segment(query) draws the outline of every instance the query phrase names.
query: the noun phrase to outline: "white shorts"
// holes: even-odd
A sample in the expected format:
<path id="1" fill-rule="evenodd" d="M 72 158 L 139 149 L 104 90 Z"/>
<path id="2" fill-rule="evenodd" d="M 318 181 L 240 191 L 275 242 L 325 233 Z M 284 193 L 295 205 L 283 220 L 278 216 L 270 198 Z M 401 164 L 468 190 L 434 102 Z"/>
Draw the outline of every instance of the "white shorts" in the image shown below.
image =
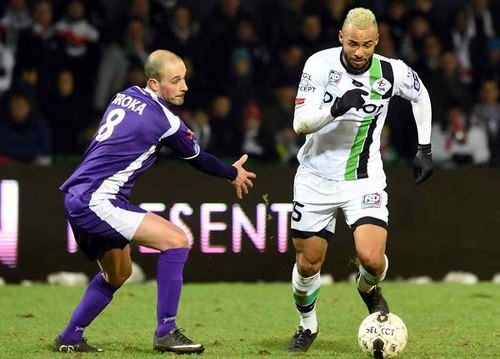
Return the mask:
<path id="1" fill-rule="evenodd" d="M 303 234 L 300 238 L 307 238 L 319 232 L 326 231 L 330 234 L 335 233 L 336 217 L 338 210 L 342 210 L 347 223 L 351 229 L 361 224 L 369 223 L 379 225 L 386 228 L 388 223 L 388 212 L 387 208 L 388 196 L 384 190 L 386 186 L 385 178 L 369 178 L 347 181 L 339 181 L 326 179 L 310 172 L 307 168 L 300 166 L 296 174 L 294 184 L 294 206 L 291 218 L 291 227 L 294 235 Z M 323 235 L 319 236 L 327 238 Z"/>

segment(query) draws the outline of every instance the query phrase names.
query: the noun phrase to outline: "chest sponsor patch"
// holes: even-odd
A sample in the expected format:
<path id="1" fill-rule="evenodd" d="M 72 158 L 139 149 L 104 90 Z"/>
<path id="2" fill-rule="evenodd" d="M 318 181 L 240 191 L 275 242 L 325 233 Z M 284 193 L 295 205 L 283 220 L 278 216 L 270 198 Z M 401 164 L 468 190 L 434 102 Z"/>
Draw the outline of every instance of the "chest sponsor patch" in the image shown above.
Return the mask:
<path id="1" fill-rule="evenodd" d="M 362 197 L 362 209 L 369 208 L 380 208 L 382 202 L 382 198 L 381 194 L 377 193 L 373 193 L 371 194 L 367 194 Z"/>
<path id="2" fill-rule="evenodd" d="M 372 86 L 372 89 L 379 94 L 382 95 L 386 94 L 392 86 L 392 84 L 386 79 L 382 77 L 376 80 L 375 80 Z"/>
<path id="3" fill-rule="evenodd" d="M 328 81 L 330 83 L 337 83 L 341 80 L 342 76 L 343 73 L 338 71 L 332 70 L 331 70 L 329 74 Z"/>

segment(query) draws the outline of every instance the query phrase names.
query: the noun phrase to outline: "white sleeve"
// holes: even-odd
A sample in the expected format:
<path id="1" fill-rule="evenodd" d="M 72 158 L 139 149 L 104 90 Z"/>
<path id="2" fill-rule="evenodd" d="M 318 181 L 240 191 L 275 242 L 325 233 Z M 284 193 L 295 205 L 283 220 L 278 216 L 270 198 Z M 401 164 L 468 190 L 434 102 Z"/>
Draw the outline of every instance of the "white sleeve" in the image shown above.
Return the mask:
<path id="1" fill-rule="evenodd" d="M 429 144 L 431 140 L 432 116 L 432 108 L 430 98 L 427 89 L 421 81 L 417 73 L 413 70 L 401 60 L 398 60 L 394 62 L 393 61 L 395 74 L 395 95 L 398 95 L 412 102 L 412 111 L 416 122 L 419 144 Z"/>
<path id="2" fill-rule="evenodd" d="M 432 121 L 432 110 L 430 98 L 427 90 L 423 84 L 421 84 L 421 92 L 420 97 L 415 101 L 411 101 L 412 109 L 416 124 L 417 127 L 418 141 L 419 144 L 430 144 Z"/>
<path id="3" fill-rule="evenodd" d="M 333 120 L 333 118 L 330 113 L 330 106 L 322 107 L 323 100 L 328 80 L 328 73 L 329 69 L 320 58 L 313 55 L 306 62 L 301 78 L 295 102 L 295 108 L 293 126 L 296 133 L 300 135 L 305 134 L 309 134 L 317 131 Z"/>

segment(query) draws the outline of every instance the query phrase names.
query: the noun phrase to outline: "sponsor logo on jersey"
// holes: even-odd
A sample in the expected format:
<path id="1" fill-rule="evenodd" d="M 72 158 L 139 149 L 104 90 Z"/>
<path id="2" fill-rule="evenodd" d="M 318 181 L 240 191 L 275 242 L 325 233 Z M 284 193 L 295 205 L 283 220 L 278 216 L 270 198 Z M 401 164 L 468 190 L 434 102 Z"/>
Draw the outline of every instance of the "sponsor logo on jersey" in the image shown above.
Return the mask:
<path id="1" fill-rule="evenodd" d="M 193 131 L 189 129 L 187 129 L 188 134 L 186 135 L 188 136 L 186 136 L 189 141 L 193 139 Z"/>
<path id="2" fill-rule="evenodd" d="M 362 197 L 362 209 L 369 208 L 380 208 L 381 204 L 381 200 L 382 198 L 381 194 L 377 193 L 373 193 L 371 194 L 367 194 Z"/>
<path id="3" fill-rule="evenodd" d="M 386 79 L 382 77 L 376 80 L 375 80 L 372 86 L 373 90 L 379 94 L 382 95 L 386 94 L 392 86 L 390 82 Z"/>
<path id="4" fill-rule="evenodd" d="M 420 91 L 420 82 L 417 74 L 412 70 L 412 73 L 414 82 L 413 87 L 414 87 L 416 91 Z"/>
<path id="5" fill-rule="evenodd" d="M 312 91 L 314 92 L 316 88 L 315 87 L 311 85 L 310 80 L 311 82 L 311 75 L 307 73 L 302 73 L 301 80 L 299 84 L 299 91 L 307 92 Z"/>
<path id="6" fill-rule="evenodd" d="M 332 70 L 331 70 L 328 77 L 328 82 L 331 83 L 337 83 L 341 80 L 342 76 L 343 73 L 338 71 Z"/>
<path id="7" fill-rule="evenodd" d="M 353 85 L 357 87 L 363 87 L 363 83 L 360 82 L 353 79 L 352 82 Z"/>

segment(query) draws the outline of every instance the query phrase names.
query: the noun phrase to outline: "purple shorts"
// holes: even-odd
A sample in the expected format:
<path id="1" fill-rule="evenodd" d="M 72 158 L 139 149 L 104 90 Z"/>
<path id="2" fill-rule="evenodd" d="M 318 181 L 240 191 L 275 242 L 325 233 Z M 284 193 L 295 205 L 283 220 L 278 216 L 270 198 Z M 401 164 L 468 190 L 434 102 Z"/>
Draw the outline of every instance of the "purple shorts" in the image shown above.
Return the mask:
<path id="1" fill-rule="evenodd" d="M 97 200 L 88 196 L 80 197 L 76 197 L 67 192 L 64 197 L 64 206 L 77 243 L 79 247 L 90 260 L 100 259 L 106 252 L 112 249 L 117 248 L 123 249 L 129 243 L 143 219 L 147 211 L 122 199 L 101 199 Z"/>

